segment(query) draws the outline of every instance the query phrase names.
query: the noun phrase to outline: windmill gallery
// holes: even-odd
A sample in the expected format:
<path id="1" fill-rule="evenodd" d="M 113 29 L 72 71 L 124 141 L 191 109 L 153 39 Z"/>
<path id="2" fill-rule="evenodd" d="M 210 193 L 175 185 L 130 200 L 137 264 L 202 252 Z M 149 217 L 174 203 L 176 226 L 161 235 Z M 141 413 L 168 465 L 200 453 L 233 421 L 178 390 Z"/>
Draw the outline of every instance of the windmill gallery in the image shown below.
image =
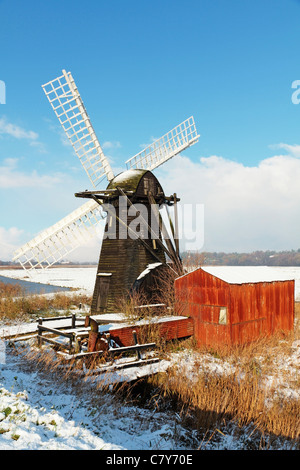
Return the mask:
<path id="1" fill-rule="evenodd" d="M 38 329 L 39 342 L 54 342 L 46 334 L 66 335 L 68 355 L 82 357 L 84 340 L 88 339 L 86 354 L 100 354 L 108 350 L 113 356 L 122 350 L 133 348 L 137 354 L 138 362 L 143 363 L 141 351 L 155 346 L 151 344 L 138 345 L 137 336 L 143 326 L 138 321 L 133 324 L 124 324 L 124 318 L 118 319 L 120 324 L 111 325 L 113 316 L 118 310 L 117 300 L 137 292 L 142 292 L 147 305 L 153 307 L 153 320 L 158 309 L 163 310 L 165 306 L 155 304 L 155 293 L 161 288 L 159 280 L 171 273 L 174 288 L 180 289 L 176 296 L 193 306 L 184 310 L 193 313 L 181 317 L 177 312 L 158 318 L 159 331 L 167 340 L 191 336 L 202 329 L 198 325 L 205 302 L 201 292 L 197 298 L 192 294 L 208 285 L 198 286 L 184 277 L 190 275 L 184 272 L 179 250 L 177 205 L 179 200 L 176 193 L 166 195 L 160 183 L 152 171 L 195 143 L 199 140 L 193 117 L 187 119 L 127 161 L 125 171 L 115 175 L 101 147 L 71 73 L 64 70 L 61 76 L 43 85 L 45 94 L 85 171 L 94 189 L 75 193 L 75 197 L 88 199 L 83 205 L 18 249 L 14 257 L 26 270 L 49 268 L 73 250 L 97 234 L 97 225 L 100 220 L 105 220 L 105 229 L 101 247 L 90 313 L 86 316 L 85 323 L 76 329 L 76 322 L 73 318 L 71 328 L 63 333 L 61 329 L 48 328 L 40 323 Z M 220 335 L 227 338 L 223 332 L 230 324 L 230 305 L 217 294 L 221 292 L 215 279 L 210 278 L 210 293 L 215 285 L 216 294 L 210 302 L 214 304 L 212 327 L 220 343 Z M 251 322 L 251 335 L 243 335 L 248 339 L 256 335 L 253 329 L 257 318 L 246 318 L 244 322 Z M 281 302 L 285 307 L 281 313 L 286 315 L 291 306 L 288 302 Z M 161 214 L 161 207 L 166 207 L 168 218 L 166 223 Z M 96 189 L 105 178 L 107 182 L 105 189 Z M 262 332 L 261 312 L 258 306 L 259 328 Z M 195 302 L 201 302 L 195 316 Z M 241 324 L 241 318 L 237 317 L 237 324 Z M 183 282 L 174 282 L 183 277 Z M 187 291 L 185 286 L 192 286 Z M 174 214 L 171 218 L 170 208 Z"/>

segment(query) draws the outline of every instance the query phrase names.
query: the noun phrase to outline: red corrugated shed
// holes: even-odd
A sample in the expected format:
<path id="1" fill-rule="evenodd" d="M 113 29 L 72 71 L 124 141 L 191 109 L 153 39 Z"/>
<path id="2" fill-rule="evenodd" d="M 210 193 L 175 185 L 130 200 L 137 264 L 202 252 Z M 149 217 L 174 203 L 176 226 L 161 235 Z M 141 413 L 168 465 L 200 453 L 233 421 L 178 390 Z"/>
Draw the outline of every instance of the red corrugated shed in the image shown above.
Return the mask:
<path id="1" fill-rule="evenodd" d="M 244 344 L 255 340 L 264 335 L 270 335 L 278 331 L 289 331 L 293 329 L 294 321 L 294 280 L 280 278 L 280 272 L 263 268 L 261 278 L 251 277 L 251 268 L 245 269 L 226 270 L 222 267 L 203 267 L 189 273 L 175 280 L 175 289 L 177 304 L 181 314 L 194 318 L 194 334 L 198 345 L 214 346 L 228 344 Z"/>

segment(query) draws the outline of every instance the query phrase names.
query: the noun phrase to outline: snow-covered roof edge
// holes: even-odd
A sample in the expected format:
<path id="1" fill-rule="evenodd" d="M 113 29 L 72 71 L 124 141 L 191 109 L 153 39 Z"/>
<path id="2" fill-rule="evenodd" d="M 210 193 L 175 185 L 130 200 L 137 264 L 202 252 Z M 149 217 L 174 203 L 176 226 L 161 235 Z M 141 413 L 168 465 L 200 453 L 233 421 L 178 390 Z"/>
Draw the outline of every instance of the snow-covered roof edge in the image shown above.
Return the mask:
<path id="1" fill-rule="evenodd" d="M 244 284 L 249 283 L 272 282 L 288 281 L 295 280 L 294 278 L 280 270 L 280 266 L 278 269 L 266 266 L 200 266 L 176 279 L 179 279 L 192 273 L 200 269 L 230 284 Z"/>

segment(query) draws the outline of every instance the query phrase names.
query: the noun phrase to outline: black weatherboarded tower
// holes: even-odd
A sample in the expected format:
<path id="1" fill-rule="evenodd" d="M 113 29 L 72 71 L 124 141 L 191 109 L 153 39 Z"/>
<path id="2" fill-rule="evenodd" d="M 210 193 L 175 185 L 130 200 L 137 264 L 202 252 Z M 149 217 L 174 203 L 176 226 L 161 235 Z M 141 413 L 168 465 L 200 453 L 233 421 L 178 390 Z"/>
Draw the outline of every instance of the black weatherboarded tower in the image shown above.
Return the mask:
<path id="1" fill-rule="evenodd" d="M 91 309 L 92 314 L 118 311 L 120 300 L 125 299 L 137 283 L 139 278 L 148 266 L 158 269 L 167 265 L 178 274 L 182 274 L 182 267 L 178 251 L 170 239 L 164 245 L 162 231 L 166 234 L 166 229 L 159 212 L 159 206 L 166 205 L 170 206 L 177 203 L 176 195 L 170 197 L 166 197 L 162 188 L 156 177 L 149 170 L 133 169 L 121 173 L 112 180 L 105 191 L 96 191 L 77 193 L 77 197 L 94 198 L 107 212 L 107 218 L 97 272 Z M 148 269 L 149 275 L 152 270 Z"/>

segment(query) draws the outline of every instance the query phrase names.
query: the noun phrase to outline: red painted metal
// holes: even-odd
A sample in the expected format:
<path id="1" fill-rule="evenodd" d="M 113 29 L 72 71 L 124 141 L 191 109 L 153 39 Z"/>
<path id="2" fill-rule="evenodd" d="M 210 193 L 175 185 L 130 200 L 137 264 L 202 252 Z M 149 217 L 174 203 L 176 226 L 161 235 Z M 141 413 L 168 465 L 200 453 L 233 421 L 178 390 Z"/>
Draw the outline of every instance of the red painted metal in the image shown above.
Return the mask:
<path id="1" fill-rule="evenodd" d="M 94 319 L 94 331 L 89 331 L 88 348 L 89 352 L 103 349 L 102 344 L 100 347 L 99 339 L 104 333 L 109 333 L 111 338 L 120 346 L 133 346 L 134 344 L 133 331 L 136 331 L 137 335 L 138 341 L 142 341 L 144 334 L 144 330 L 157 328 L 156 333 L 167 341 L 175 339 L 180 339 L 193 336 L 194 332 L 194 322 L 193 318 L 181 317 L 164 317 L 151 325 L 147 324 L 142 325 L 141 322 L 138 324 L 119 327 L 109 327 L 104 331 L 102 327 L 101 335 L 98 331 L 98 327 L 95 327 L 96 322 Z"/>
<path id="2" fill-rule="evenodd" d="M 163 320 L 156 323 L 158 329 L 157 334 L 162 337 L 167 341 L 174 339 L 178 339 L 188 337 L 193 335 L 194 331 L 194 323 L 192 318 L 188 318 L 168 319 L 164 318 Z M 112 339 L 113 339 L 121 346 L 130 346 L 134 345 L 132 332 L 136 330 L 137 334 L 138 340 L 140 340 L 143 328 L 147 328 L 147 325 L 143 326 L 139 325 L 133 325 L 119 328 L 114 327 L 109 329 L 110 334 Z"/>
<path id="3" fill-rule="evenodd" d="M 271 335 L 278 331 L 292 331 L 294 323 L 294 280 L 284 281 L 261 282 L 238 284 L 229 283 L 200 268 L 175 280 L 175 289 L 177 308 L 180 314 L 188 316 L 194 319 L 194 334 L 198 345 L 215 346 L 227 344 L 245 344 L 265 335 Z M 222 316 L 222 312 L 226 314 L 226 320 Z"/>

